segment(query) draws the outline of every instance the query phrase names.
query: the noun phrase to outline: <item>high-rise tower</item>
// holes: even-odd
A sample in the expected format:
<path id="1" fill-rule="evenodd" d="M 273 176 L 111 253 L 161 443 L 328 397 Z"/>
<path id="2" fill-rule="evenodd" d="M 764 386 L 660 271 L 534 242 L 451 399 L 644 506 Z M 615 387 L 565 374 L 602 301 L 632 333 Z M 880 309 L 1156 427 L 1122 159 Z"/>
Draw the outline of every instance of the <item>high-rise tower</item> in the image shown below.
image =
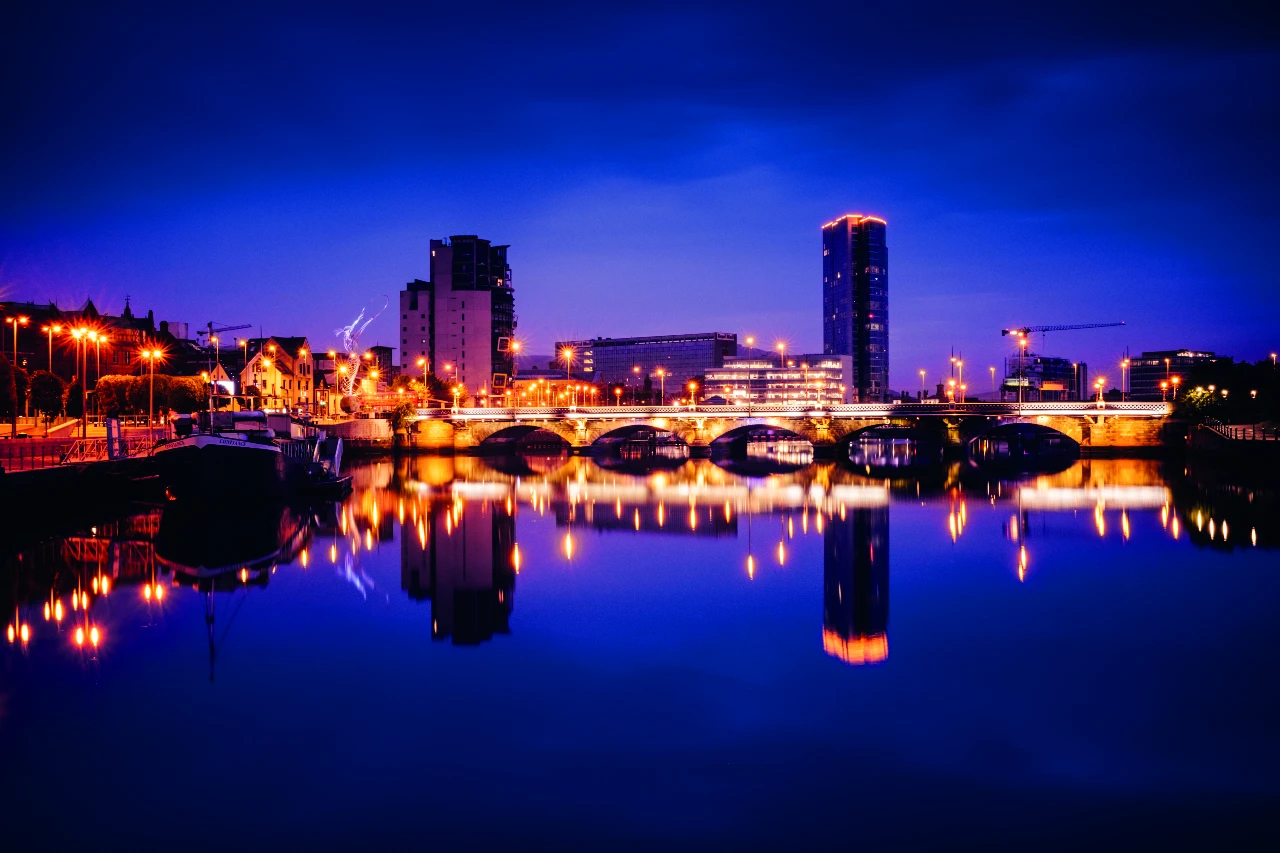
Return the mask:
<path id="1" fill-rule="evenodd" d="M 888 286 L 886 224 L 883 219 L 855 214 L 847 214 L 823 226 L 823 313 L 824 354 L 853 356 L 853 398 L 855 402 L 884 402 L 889 400 L 888 305 Z"/>
<path id="2" fill-rule="evenodd" d="M 399 296 L 402 328 L 401 369 L 408 374 L 419 374 L 418 359 L 426 359 L 430 370 L 448 383 L 463 385 L 462 396 L 504 394 L 513 371 L 512 337 L 516 326 L 511 270 L 507 262 L 507 245 L 496 246 L 472 234 L 431 241 L 430 280 L 409 282 Z"/>

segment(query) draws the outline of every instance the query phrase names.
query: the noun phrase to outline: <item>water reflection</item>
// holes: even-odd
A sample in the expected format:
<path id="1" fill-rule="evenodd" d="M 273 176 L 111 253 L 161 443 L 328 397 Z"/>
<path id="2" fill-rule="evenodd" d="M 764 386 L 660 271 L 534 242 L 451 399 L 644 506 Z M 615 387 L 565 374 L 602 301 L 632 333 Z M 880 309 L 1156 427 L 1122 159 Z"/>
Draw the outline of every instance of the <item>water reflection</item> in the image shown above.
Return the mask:
<path id="1" fill-rule="evenodd" d="M 1024 583 L 1038 555 L 1037 521 L 1054 516 L 1089 518 L 1089 536 L 1130 542 L 1153 536 L 1222 551 L 1276 547 L 1277 487 L 1202 465 L 1144 460 L 1081 460 L 1057 473 L 1005 477 L 961 463 L 933 465 L 922 471 L 885 465 L 872 475 L 850 463 L 824 462 L 748 474 L 733 471 L 717 460 L 688 460 L 639 475 L 582 457 L 552 455 L 499 462 L 491 458 L 415 457 L 363 463 L 355 467 L 355 491 L 344 503 L 307 507 L 226 507 L 219 514 L 173 502 L 135 508 L 130 514 L 3 553 L 5 637 L 16 649 L 55 639 L 90 651 L 135 622 L 115 620 L 100 604 L 112 596 L 136 596 L 154 611 L 185 590 L 206 597 L 210 625 L 217 609 L 213 597 L 267 586 L 280 566 L 299 572 L 324 564 L 361 601 L 387 600 L 396 582 L 380 584 L 366 560 L 388 547 L 399 554 L 399 590 L 407 600 L 428 603 L 432 638 L 473 645 L 510 632 L 516 577 L 529 554 L 520 552 L 518 518 L 522 509 L 548 518 L 558 531 L 553 558 L 572 560 L 582 551 L 581 530 L 601 536 L 661 536 L 738 542 L 729 558 L 752 581 L 765 563 L 787 567 L 795 561 L 793 540 L 815 535 L 823 541 L 823 648 L 849 662 L 876 662 L 887 658 L 889 518 L 895 504 L 916 505 L 937 516 L 937 525 L 912 535 L 937 535 L 966 548 L 973 514 L 995 511 L 1008 547 L 1008 567 Z"/>
<path id="2" fill-rule="evenodd" d="M 489 640 L 496 634 L 508 634 L 518 563 L 514 507 L 504 501 L 465 500 L 465 490 L 458 490 L 451 501 L 426 502 L 412 530 L 401 529 L 401 589 L 414 601 L 431 601 L 431 637 L 436 640 L 450 638 L 454 644 L 473 645 Z"/>
<path id="3" fill-rule="evenodd" d="M 824 587 L 823 608 L 823 648 L 829 654 L 851 664 L 879 663 L 888 657 L 887 635 L 889 596 L 889 508 L 885 507 L 846 510 L 846 518 L 828 521 L 824 535 L 823 564 Z"/>

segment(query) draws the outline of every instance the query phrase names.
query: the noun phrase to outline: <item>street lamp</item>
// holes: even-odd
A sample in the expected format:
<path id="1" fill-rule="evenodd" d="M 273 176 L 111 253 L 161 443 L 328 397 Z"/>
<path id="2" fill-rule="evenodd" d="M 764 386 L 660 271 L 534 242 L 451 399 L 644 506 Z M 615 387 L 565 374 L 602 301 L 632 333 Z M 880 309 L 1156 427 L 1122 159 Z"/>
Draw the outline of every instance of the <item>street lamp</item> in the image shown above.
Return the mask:
<path id="1" fill-rule="evenodd" d="M 777 342 L 775 348 L 780 352 L 780 368 L 784 368 L 786 366 L 785 361 L 785 354 L 786 344 L 782 341 Z"/>
<path id="2" fill-rule="evenodd" d="M 961 384 L 961 388 L 963 388 L 963 361 L 959 359 L 956 359 L 956 365 L 958 372 L 957 381 Z M 961 396 L 961 402 L 963 402 L 963 393 Z"/>
<path id="3" fill-rule="evenodd" d="M 615 397 L 615 407 L 620 406 L 620 401 L 622 393 L 622 389 L 620 386 L 616 386 L 613 390 Z M 1256 392 L 1254 392 L 1255 398 L 1256 396 Z"/>
<path id="4" fill-rule="evenodd" d="M 238 345 L 243 349 L 244 355 L 244 363 L 247 368 L 248 360 L 247 353 L 248 339 L 240 339 Z"/>
<path id="5" fill-rule="evenodd" d="M 690 406 L 692 411 L 696 406 L 696 399 L 697 383 L 694 381 L 690 381 L 687 386 L 690 392 Z"/>
<path id="6" fill-rule="evenodd" d="M 1019 342 L 1020 353 L 1019 372 L 1020 373 L 1018 386 L 1019 390 L 1019 407 L 1023 402 L 1024 394 L 1023 390 L 1026 383 L 1025 366 L 1025 355 L 1029 340 L 1025 337 L 1020 337 Z"/>
<path id="7" fill-rule="evenodd" d="M 997 397 L 995 374 L 996 369 L 993 365 L 989 367 L 992 386 L 992 401 L 996 403 L 996 395 Z"/>
<path id="8" fill-rule="evenodd" d="M 1095 381 L 1095 387 L 1097 391 L 1097 402 L 1103 402 L 1103 389 L 1105 385 L 1105 377 L 1098 377 Z"/>
<path id="9" fill-rule="evenodd" d="M 926 385 L 926 371 L 923 369 L 918 370 L 921 380 L 921 386 L 922 390 L 921 395 L 921 400 L 923 400 L 927 392 Z"/>
<path id="10" fill-rule="evenodd" d="M 52 340 L 53 334 L 61 332 L 63 326 L 59 325 L 45 326 L 41 327 L 41 331 L 47 333 L 48 337 L 48 344 L 49 372 L 52 373 Z"/>
<path id="11" fill-rule="evenodd" d="M 26 316 L 16 316 L 6 318 L 5 323 L 13 325 L 13 336 L 14 356 L 13 363 L 14 367 L 18 367 L 17 350 L 17 335 L 18 327 L 28 325 L 30 318 Z"/>
<path id="12" fill-rule="evenodd" d="M 143 358 L 147 360 L 149 364 L 149 402 L 148 429 L 149 437 L 154 438 L 153 426 L 154 420 L 154 370 L 156 361 L 163 357 L 163 352 L 158 349 L 152 349 L 150 350 L 143 350 L 141 354 Z"/>
<path id="13" fill-rule="evenodd" d="M 1162 402 L 1167 401 L 1167 392 L 1169 385 L 1169 381 L 1160 381 L 1160 387 L 1162 391 Z"/>
<path id="14" fill-rule="evenodd" d="M 571 367 L 574 355 L 574 348 L 566 346 L 561 349 L 561 356 L 566 366 L 566 381 L 571 380 Z"/>
<path id="15" fill-rule="evenodd" d="M 1130 360 L 1126 358 L 1122 360 L 1120 365 L 1122 370 L 1121 393 L 1121 400 L 1124 401 L 1126 388 L 1125 379 L 1126 373 L 1130 365 Z"/>
<path id="16" fill-rule="evenodd" d="M 660 380 L 660 398 L 659 405 L 665 405 L 665 377 L 666 373 L 663 368 L 658 368 L 656 372 Z"/>
<path id="17" fill-rule="evenodd" d="M 1173 376 L 1170 381 L 1171 381 L 1173 390 L 1172 397 L 1176 402 L 1178 386 L 1181 381 L 1181 376 Z"/>

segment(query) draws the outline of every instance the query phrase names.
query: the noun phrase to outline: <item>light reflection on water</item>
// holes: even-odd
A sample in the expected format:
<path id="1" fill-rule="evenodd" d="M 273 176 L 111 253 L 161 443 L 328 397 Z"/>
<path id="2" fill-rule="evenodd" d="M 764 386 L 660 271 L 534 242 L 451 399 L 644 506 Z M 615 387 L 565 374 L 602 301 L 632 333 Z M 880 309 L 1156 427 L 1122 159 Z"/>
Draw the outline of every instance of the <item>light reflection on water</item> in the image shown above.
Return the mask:
<path id="1" fill-rule="evenodd" d="M 282 701 L 267 682 L 302 665 L 340 694 L 369 688 L 370 671 L 386 701 L 428 687 L 456 697 L 482 695 L 497 666 L 525 688 L 521 698 L 551 706 L 583 699 L 563 684 L 566 672 L 588 665 L 608 683 L 615 672 L 644 673 L 645 701 L 690 701 L 682 670 L 713 672 L 772 726 L 799 733 L 814 723 L 802 704 L 746 689 L 753 679 L 786 685 L 798 694 L 863 694 L 889 735 L 876 749 L 907 756 L 906 742 L 941 724 L 919 705 L 919 691 L 939 691 L 962 716 L 989 707 L 991 690 L 1054 719 L 1061 696 L 1045 684 L 1072 683 L 1096 730 L 1073 731 L 1085 753 L 1130 747 L 1115 741 L 1108 703 L 1128 715 L 1145 704 L 1125 686 L 1080 676 L 1078 655 L 1143 668 L 1143 658 L 1189 655 L 1173 625 L 1217 638 L 1195 654 L 1227 655 L 1245 669 L 1276 663 L 1280 654 L 1250 643 L 1259 614 L 1212 606 L 1200 597 L 1220 583 L 1235 608 L 1277 589 L 1274 567 L 1276 491 L 1239 485 L 1217 471 L 1146 460 L 1084 460 L 1057 474 L 1000 479 L 954 462 L 880 476 L 830 462 L 779 465 L 775 474 L 696 459 L 646 472 L 602 468 L 581 457 L 505 459 L 414 457 L 357 464 L 354 494 L 342 504 L 311 507 L 231 507 L 214 514 L 175 503 L 149 507 L 5 556 L 8 709 L 0 724 L 5 743 L 44 731 L 38 712 L 47 696 L 75 719 L 79 684 L 130 702 L 166 694 L 195 671 L 242 703 Z M 1118 771 L 1101 752 L 1089 759 L 1144 791 L 1161 766 L 1196 766 L 1252 796 L 1277 793 L 1257 776 L 1258 761 L 1280 757 L 1274 735 L 1237 754 L 1220 743 L 1133 758 Z M 1224 676 L 1215 683 L 1226 706 L 1276 708 L 1275 695 Z M 683 723 L 662 714 L 633 724 L 648 738 L 684 740 Z M 484 649 L 446 665 L 420 643 L 424 639 Z M 1048 770 L 1027 766 L 1000 776 L 1001 784 L 1034 786 Z M 773 770 L 819 772 L 798 752 L 775 759 Z M 826 733 L 840 750 L 863 742 L 864 734 L 837 726 Z M 905 719 L 886 715 L 876 692 L 913 704 Z M 623 755 L 632 747 L 606 729 L 593 736 L 598 746 Z M 139 684 L 138 670 L 164 647 L 171 662 Z M 331 649 L 327 660 L 299 662 L 299 642 Z M 1178 691 L 1157 666 L 1146 687 L 1156 695 Z M 985 672 L 980 656 L 1012 654 L 1006 672 Z M 1176 706 L 1160 707 L 1168 728 L 1186 736 Z M 1033 737 L 1018 749 L 1053 751 Z M 970 672 L 967 681 L 938 668 Z"/>

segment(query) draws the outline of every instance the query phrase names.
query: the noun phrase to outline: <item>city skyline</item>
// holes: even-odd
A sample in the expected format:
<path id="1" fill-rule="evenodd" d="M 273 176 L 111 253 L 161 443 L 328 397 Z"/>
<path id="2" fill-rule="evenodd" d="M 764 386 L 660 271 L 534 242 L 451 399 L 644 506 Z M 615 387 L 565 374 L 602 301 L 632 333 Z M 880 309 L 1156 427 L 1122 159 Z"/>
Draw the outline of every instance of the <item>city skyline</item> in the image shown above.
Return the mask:
<path id="1" fill-rule="evenodd" d="M 603 8 L 584 18 L 514 9 L 490 22 L 508 52 L 493 68 L 461 61 L 466 20 L 438 10 L 319 16 L 302 24 L 284 12 L 224 13 L 209 21 L 193 10 L 86 12 L 78 25 L 34 7 L 17 14 L 13 28 L 25 35 L 4 59 L 8 77 L 26 84 L 10 98 L 12 132 L 4 138 L 0 287 L 3 297 L 78 304 L 86 297 L 117 314 L 126 295 L 193 323 L 243 323 L 318 340 L 369 301 L 423 275 L 429 238 L 454 233 L 493 234 L 519 254 L 520 324 L 532 352 L 587 334 L 661 335 L 678 307 L 683 329 L 720 328 L 820 351 L 820 225 L 853 209 L 894 223 L 893 388 L 911 388 L 946 346 L 994 365 L 1006 353 L 997 331 L 1013 325 L 1126 320 L 1127 328 L 1062 336 L 1045 353 L 1108 366 L 1123 352 L 1192 347 L 1254 359 L 1271 352 L 1280 302 L 1268 267 L 1278 103 L 1272 33 L 1236 9 L 1204 21 L 1178 13 L 1082 8 L 1073 16 L 1019 7 L 992 10 L 1000 27 L 941 4 L 910 11 L 825 9 L 822 28 L 767 7 L 739 8 L 729 28 L 713 6 L 652 13 Z M 433 124 L 440 92 L 453 89 L 496 104 L 510 131 L 475 124 L 445 135 Z M 832 38 L 855 18 L 886 37 L 849 46 Z M 427 32 L 439 53 L 427 70 L 401 62 Z M 369 328 L 369 342 L 400 341 L 389 313 Z M 832 89 L 833 70 L 861 68 L 859 85 Z M 302 305 L 263 297 L 282 292 L 307 293 Z M 854 131 L 869 112 L 877 116 L 875 134 Z M 650 59 L 670 57 L 656 76 Z"/>

